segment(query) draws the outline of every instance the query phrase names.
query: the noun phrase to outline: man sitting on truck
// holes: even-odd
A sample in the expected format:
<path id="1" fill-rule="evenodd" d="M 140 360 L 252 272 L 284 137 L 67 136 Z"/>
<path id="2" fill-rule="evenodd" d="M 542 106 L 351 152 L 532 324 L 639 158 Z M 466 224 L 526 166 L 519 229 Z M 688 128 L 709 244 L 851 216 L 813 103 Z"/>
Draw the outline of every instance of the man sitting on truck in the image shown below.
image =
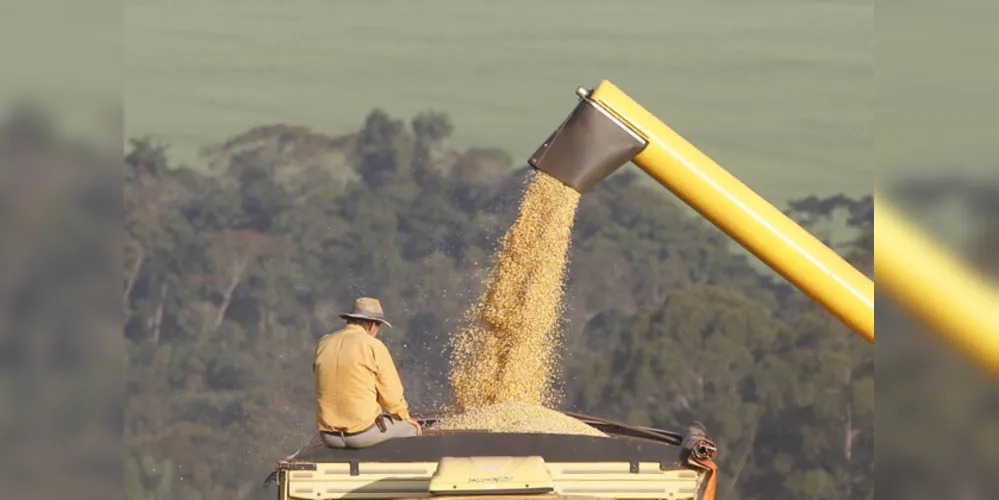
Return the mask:
<path id="1" fill-rule="evenodd" d="M 420 425 L 410 415 L 398 371 L 386 346 L 377 338 L 381 325 L 392 326 L 385 318 L 380 301 L 373 298 L 363 297 L 356 300 L 353 310 L 340 316 L 348 322 L 344 328 L 320 339 L 316 352 L 314 367 L 316 391 L 316 411 L 318 430 L 325 444 L 334 448 L 359 448 L 368 447 L 393 438 L 418 436 L 422 431 Z"/>

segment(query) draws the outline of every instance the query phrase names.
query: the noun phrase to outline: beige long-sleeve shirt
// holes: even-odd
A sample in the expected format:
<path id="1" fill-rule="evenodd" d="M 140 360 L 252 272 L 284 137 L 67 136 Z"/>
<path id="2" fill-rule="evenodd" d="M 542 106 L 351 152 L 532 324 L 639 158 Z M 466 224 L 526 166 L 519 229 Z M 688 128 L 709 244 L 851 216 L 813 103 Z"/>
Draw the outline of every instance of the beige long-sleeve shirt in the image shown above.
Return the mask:
<path id="1" fill-rule="evenodd" d="M 387 348 L 382 342 L 355 325 L 348 325 L 346 328 L 322 338 L 317 346 L 314 368 L 316 391 L 316 413 L 318 430 L 328 432 L 359 432 L 370 427 L 383 410 L 403 420 L 410 418 L 402 384 L 397 369 Z"/>

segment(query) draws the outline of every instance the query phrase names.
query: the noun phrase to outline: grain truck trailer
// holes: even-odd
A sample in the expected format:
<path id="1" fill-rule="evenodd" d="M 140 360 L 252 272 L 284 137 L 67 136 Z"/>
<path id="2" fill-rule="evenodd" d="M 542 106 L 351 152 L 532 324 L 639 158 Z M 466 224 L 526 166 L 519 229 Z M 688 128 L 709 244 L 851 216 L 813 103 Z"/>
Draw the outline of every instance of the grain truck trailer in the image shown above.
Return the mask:
<path id="1" fill-rule="evenodd" d="M 417 416 L 422 425 L 431 429 L 421 436 L 395 439 L 364 449 L 332 449 L 316 439 L 280 463 L 264 484 L 277 483 L 279 500 L 302 500 L 365 499 L 396 500 L 434 497 L 470 500 L 485 497 L 547 499 L 635 499 L 714 500 L 716 479 L 714 459 L 717 449 L 701 427 L 694 425 L 684 434 L 651 428 L 631 426 L 574 413 L 564 413 L 604 433 L 607 437 L 556 434 L 500 433 L 487 431 L 433 431 L 433 426 L 442 415 Z"/>

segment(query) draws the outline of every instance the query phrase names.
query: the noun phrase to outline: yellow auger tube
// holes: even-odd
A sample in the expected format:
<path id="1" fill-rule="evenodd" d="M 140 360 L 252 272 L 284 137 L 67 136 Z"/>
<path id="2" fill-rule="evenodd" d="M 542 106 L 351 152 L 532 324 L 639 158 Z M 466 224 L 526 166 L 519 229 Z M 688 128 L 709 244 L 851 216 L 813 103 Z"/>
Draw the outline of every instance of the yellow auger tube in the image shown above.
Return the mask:
<path id="1" fill-rule="evenodd" d="M 776 271 L 870 342 L 874 343 L 874 284 L 871 280 L 764 199 L 750 189 L 608 81 L 602 81 L 588 96 L 648 140 L 648 146 L 631 161 Z"/>
<path id="2" fill-rule="evenodd" d="M 999 375 L 999 293 L 969 269 L 937 247 L 912 226 L 889 204 L 875 196 L 875 272 L 880 284 L 897 303 L 927 326 L 937 335 L 974 361 Z"/>

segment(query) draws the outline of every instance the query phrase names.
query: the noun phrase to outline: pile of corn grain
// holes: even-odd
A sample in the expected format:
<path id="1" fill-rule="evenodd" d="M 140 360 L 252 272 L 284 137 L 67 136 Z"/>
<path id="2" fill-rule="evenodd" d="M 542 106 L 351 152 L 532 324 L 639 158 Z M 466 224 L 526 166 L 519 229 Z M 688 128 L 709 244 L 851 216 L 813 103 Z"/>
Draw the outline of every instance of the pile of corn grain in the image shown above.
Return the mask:
<path id="1" fill-rule="evenodd" d="M 606 437 L 604 433 L 592 427 L 562 413 L 536 405 L 525 403 L 503 403 L 494 405 L 476 408 L 465 413 L 449 416 L 433 426 L 433 430 L 486 430 L 491 432 L 516 433 L 570 434 Z"/>
<path id="2" fill-rule="evenodd" d="M 487 280 L 484 293 L 468 312 L 463 330 L 452 339 L 451 382 L 453 407 L 459 411 L 467 411 L 500 403 L 525 403 L 535 405 L 553 405 L 558 398 L 553 383 L 559 374 L 557 354 L 561 343 L 559 324 L 571 231 L 579 199 L 578 193 L 546 174 L 532 173 L 532 178 L 523 196 L 516 220 L 501 241 L 495 264 Z"/>

